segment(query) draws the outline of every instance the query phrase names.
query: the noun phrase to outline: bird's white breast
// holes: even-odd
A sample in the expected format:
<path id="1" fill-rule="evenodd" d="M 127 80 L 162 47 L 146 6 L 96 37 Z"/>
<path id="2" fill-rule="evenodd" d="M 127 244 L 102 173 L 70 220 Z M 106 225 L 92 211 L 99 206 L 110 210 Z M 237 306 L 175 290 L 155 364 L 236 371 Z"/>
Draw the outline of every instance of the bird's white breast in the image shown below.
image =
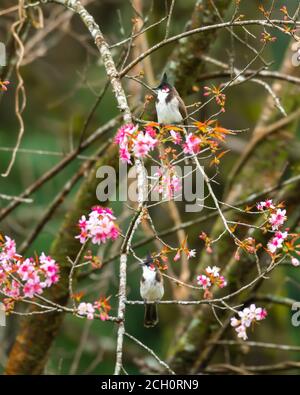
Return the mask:
<path id="1" fill-rule="evenodd" d="M 166 103 L 166 99 L 169 93 L 161 90 L 159 90 L 157 95 L 156 108 L 158 123 L 165 124 L 170 124 L 177 123 L 181 122 L 183 118 L 179 110 L 179 102 L 176 96 L 171 99 L 168 103 Z"/>
<path id="2" fill-rule="evenodd" d="M 158 282 L 156 279 L 156 271 L 151 269 L 144 265 L 143 270 L 143 275 L 144 281 L 141 282 L 140 290 L 141 296 L 144 300 L 151 301 L 155 301 L 159 300 L 163 297 L 164 291 L 164 289 L 162 281 Z"/>

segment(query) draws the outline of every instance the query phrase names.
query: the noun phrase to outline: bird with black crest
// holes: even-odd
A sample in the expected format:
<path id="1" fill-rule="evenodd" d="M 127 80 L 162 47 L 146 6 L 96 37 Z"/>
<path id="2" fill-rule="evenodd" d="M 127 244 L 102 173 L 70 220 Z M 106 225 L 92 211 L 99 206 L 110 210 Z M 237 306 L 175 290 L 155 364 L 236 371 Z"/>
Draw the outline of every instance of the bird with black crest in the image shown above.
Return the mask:
<path id="1" fill-rule="evenodd" d="M 165 72 L 160 83 L 154 90 L 157 96 L 156 100 L 156 104 L 157 120 L 159 124 L 168 125 L 178 124 L 182 123 L 186 125 L 188 115 L 186 107 L 182 99 L 174 86 L 169 83 L 168 78 Z"/>
<path id="2" fill-rule="evenodd" d="M 164 294 L 164 287 L 163 280 L 162 276 L 158 267 L 154 262 L 154 260 L 150 254 L 148 254 L 147 258 L 143 261 L 142 266 L 143 271 L 140 283 L 140 292 L 142 299 L 146 302 L 145 306 L 144 325 L 146 327 L 154 327 L 159 321 L 157 304 L 155 303 L 161 300 Z M 153 303 L 147 304 L 147 302 L 155 302 Z"/>

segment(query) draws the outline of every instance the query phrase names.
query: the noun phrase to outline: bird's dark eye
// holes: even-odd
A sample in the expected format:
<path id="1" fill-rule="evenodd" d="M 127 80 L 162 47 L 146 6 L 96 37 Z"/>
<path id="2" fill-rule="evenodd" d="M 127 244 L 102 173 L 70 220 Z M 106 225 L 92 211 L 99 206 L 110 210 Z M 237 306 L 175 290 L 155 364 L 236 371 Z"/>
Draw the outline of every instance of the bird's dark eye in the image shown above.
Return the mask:
<path id="1" fill-rule="evenodd" d="M 150 266 L 153 264 L 153 260 L 154 259 L 151 258 L 147 259 L 144 263 L 145 265 L 149 267 Z"/>

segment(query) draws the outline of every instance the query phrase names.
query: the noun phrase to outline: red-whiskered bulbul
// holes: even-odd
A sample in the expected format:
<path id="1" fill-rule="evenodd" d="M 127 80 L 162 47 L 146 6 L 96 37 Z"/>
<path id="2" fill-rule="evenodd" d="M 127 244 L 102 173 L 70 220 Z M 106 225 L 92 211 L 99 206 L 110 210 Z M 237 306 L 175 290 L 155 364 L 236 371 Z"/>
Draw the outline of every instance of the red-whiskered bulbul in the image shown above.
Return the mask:
<path id="1" fill-rule="evenodd" d="M 161 300 L 164 294 L 164 290 L 163 279 L 158 267 L 154 264 L 152 256 L 148 256 L 142 265 L 143 274 L 140 283 L 140 292 L 141 296 L 145 302 L 156 302 Z M 158 317 L 158 313 L 157 304 L 153 303 L 149 304 L 145 304 L 144 327 L 154 327 L 159 321 Z"/>
<path id="2" fill-rule="evenodd" d="M 157 120 L 159 124 L 169 125 L 181 123 L 187 124 L 187 117 L 188 115 L 186 107 L 183 101 L 179 95 L 177 91 L 168 81 L 166 72 L 164 73 L 161 81 L 158 87 L 154 88 L 157 95 L 156 104 Z"/>

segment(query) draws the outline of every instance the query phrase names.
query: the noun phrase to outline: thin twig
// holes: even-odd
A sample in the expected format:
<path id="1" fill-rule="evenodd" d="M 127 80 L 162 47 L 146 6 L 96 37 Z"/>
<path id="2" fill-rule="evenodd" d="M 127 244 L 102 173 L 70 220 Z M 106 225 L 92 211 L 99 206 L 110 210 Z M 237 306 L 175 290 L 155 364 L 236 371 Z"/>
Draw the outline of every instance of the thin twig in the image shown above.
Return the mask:
<path id="1" fill-rule="evenodd" d="M 125 332 L 125 336 L 126 336 L 132 340 L 150 353 L 159 363 L 162 366 L 170 373 L 173 375 L 177 374 L 163 361 L 155 354 L 153 350 L 148 347 L 143 343 L 133 336 Z"/>

